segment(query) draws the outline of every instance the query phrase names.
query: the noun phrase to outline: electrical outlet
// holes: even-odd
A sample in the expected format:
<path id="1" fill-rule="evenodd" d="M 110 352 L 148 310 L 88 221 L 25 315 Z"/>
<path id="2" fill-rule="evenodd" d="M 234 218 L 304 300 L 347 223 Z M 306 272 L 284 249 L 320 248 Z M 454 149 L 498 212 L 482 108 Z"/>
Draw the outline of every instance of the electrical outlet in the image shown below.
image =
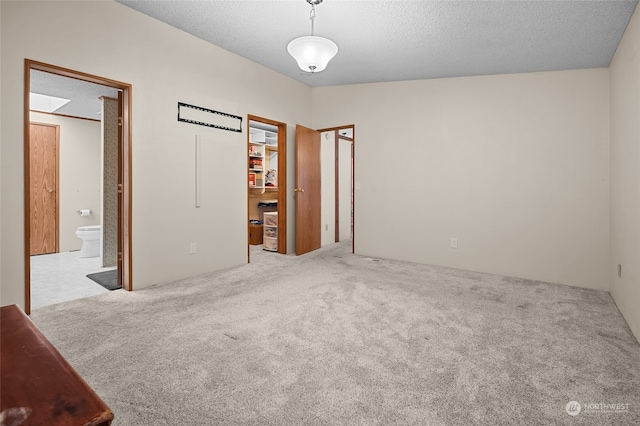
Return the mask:
<path id="1" fill-rule="evenodd" d="M 451 238 L 451 248 L 453 248 L 457 249 L 458 247 L 458 242 L 457 238 Z"/>
<path id="2" fill-rule="evenodd" d="M 325 224 L 325 231 L 328 231 L 328 224 Z"/>
<path id="3" fill-rule="evenodd" d="M 190 245 L 190 254 L 195 254 L 197 250 L 197 244 L 194 242 L 193 241 Z"/>
<path id="4" fill-rule="evenodd" d="M 356 190 L 360 190 L 361 188 L 361 183 L 360 181 L 356 181 L 355 184 L 355 188 Z"/>
<path id="5" fill-rule="evenodd" d="M 621 278 L 622 276 L 622 265 L 620 264 L 618 264 L 618 277 Z"/>

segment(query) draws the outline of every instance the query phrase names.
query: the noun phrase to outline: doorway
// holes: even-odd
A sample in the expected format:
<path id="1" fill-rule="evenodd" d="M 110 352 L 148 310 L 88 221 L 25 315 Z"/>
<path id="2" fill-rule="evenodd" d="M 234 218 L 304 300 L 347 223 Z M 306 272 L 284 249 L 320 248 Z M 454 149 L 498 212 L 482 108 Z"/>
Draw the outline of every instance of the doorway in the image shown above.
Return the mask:
<path id="1" fill-rule="evenodd" d="M 39 100 L 32 93 L 32 72 L 43 74 L 70 82 L 84 82 L 112 89 L 117 95 L 117 99 L 111 98 L 113 114 L 115 121 L 111 129 L 115 129 L 113 156 L 118 159 L 114 160 L 115 167 L 113 184 L 114 204 L 114 222 L 115 236 L 113 244 L 116 267 L 116 277 L 118 285 L 127 290 L 132 290 L 131 229 L 131 85 L 27 59 L 25 63 L 24 152 L 25 184 L 25 312 L 30 313 L 32 307 L 31 298 L 31 287 L 32 275 L 31 264 L 32 242 L 40 240 L 38 229 L 40 221 L 38 208 L 32 195 L 32 188 L 37 179 L 38 166 L 32 165 L 32 155 L 35 148 L 30 141 L 33 128 L 31 124 L 31 105 Z M 53 252 L 60 252 L 60 206 L 58 201 L 54 211 L 57 218 L 57 229 L 54 233 L 57 246 Z M 49 194 L 50 198 L 60 198 L 60 188 L 43 187 L 42 195 Z M 75 115 L 54 114 L 65 119 L 82 119 Z M 73 213 L 83 216 L 88 210 L 79 209 Z M 69 232 L 65 232 L 63 237 L 73 239 Z M 34 85 L 39 81 L 34 78 Z M 76 106 L 82 103 L 76 101 Z M 60 149 L 56 151 L 59 156 Z M 56 185 L 60 184 L 58 178 Z M 66 167 L 63 172 L 68 172 Z"/>
<path id="2" fill-rule="evenodd" d="M 354 221 L 354 136 L 355 129 L 352 127 L 334 129 L 335 147 L 335 215 L 336 219 L 335 228 L 335 243 L 348 239 L 351 239 L 353 253 Z"/>
<path id="3" fill-rule="evenodd" d="M 354 207 L 355 203 L 354 186 L 354 160 L 355 126 L 351 125 L 315 130 L 298 125 L 296 129 L 296 184 L 295 188 L 296 210 L 296 254 L 301 255 L 317 249 L 323 246 L 351 239 L 351 252 L 354 252 Z"/>
<path id="4" fill-rule="evenodd" d="M 255 254 L 265 251 L 276 252 L 282 254 L 287 254 L 287 205 L 286 192 L 287 184 L 286 161 L 287 157 L 286 152 L 287 131 L 286 123 L 252 115 L 248 115 L 247 150 L 248 192 L 248 261 L 251 262 L 251 251 Z"/>

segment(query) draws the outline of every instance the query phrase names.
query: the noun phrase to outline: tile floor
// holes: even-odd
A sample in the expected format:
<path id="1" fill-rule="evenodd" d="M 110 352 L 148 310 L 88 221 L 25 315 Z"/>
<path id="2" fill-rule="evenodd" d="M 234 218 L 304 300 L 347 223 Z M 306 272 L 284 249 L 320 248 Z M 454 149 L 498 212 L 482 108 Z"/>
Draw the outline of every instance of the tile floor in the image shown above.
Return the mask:
<path id="1" fill-rule="evenodd" d="M 85 276 L 88 274 L 109 270 L 115 268 L 100 268 L 100 257 L 84 258 L 79 258 L 79 251 L 54 254 L 31 256 L 31 308 L 35 309 L 46 306 L 67 301 L 100 294 L 109 291 Z"/>

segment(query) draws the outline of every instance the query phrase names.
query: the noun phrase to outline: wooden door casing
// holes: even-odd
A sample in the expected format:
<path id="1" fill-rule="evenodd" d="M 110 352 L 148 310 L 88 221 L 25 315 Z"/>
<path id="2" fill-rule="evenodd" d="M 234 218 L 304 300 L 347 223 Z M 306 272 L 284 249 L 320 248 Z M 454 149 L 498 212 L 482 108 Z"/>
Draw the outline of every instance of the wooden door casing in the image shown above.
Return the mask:
<path id="1" fill-rule="evenodd" d="M 296 125 L 296 184 L 295 189 L 296 211 L 296 255 L 301 255 L 320 248 L 321 244 L 321 170 L 320 161 L 321 151 L 320 132 L 302 126 Z"/>
<path id="2" fill-rule="evenodd" d="M 55 253 L 59 251 L 58 227 L 59 217 L 59 179 L 58 175 L 59 153 L 59 126 L 35 123 L 30 123 L 29 143 L 30 147 L 29 153 L 30 167 L 29 171 L 30 181 L 30 194 L 29 199 L 31 215 L 30 232 L 30 255 Z"/>
<path id="3" fill-rule="evenodd" d="M 117 281 L 117 285 L 121 287 L 123 286 L 123 248 L 124 242 L 122 237 L 123 231 L 123 225 L 122 220 L 124 215 L 123 208 L 124 167 L 122 167 L 123 161 L 123 123 L 124 95 L 122 90 L 118 90 L 118 131 L 117 146 L 118 156 L 117 199 Z"/>

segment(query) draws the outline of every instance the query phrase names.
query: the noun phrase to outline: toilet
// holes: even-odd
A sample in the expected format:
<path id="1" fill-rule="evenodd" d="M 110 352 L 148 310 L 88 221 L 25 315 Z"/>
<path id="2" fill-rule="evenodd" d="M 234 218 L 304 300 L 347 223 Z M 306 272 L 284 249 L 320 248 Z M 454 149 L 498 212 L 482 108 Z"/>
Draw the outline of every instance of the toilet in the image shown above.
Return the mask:
<path id="1" fill-rule="evenodd" d="M 82 226 L 77 228 L 76 233 L 77 237 L 83 240 L 79 256 L 80 258 L 97 257 L 101 254 L 100 253 L 101 225 L 93 225 L 91 226 Z"/>

